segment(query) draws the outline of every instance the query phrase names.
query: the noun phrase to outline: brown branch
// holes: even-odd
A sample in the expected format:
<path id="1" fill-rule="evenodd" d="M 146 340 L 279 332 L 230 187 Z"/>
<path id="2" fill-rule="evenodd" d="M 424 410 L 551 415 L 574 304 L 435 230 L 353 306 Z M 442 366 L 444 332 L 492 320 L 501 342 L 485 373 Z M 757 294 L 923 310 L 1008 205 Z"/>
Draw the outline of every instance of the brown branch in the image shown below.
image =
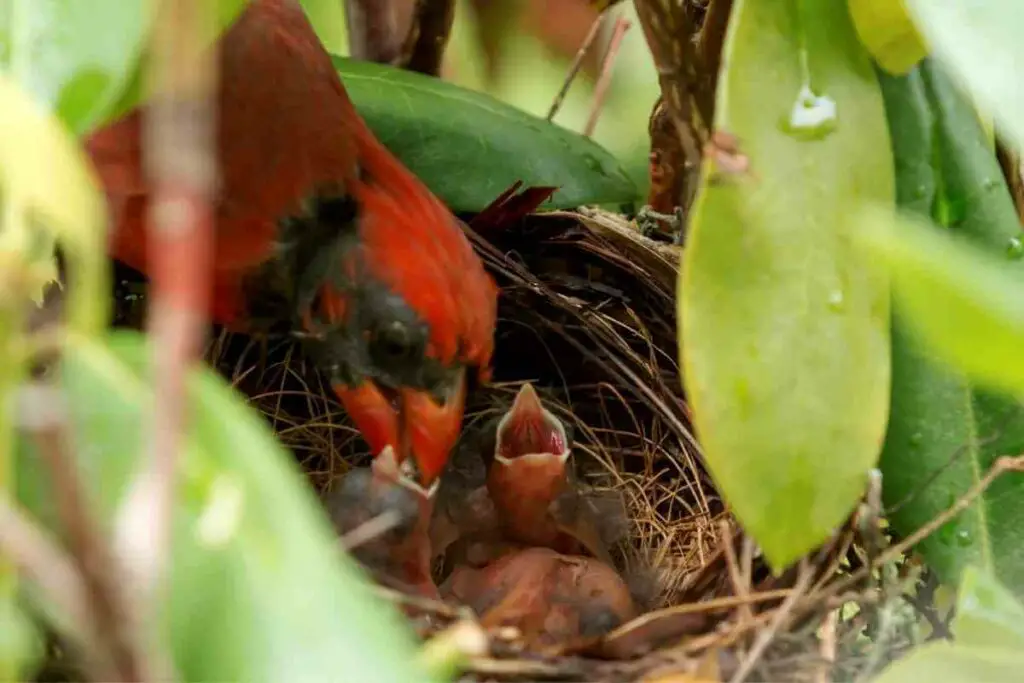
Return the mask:
<path id="1" fill-rule="evenodd" d="M 444 54 L 454 20 L 455 8 L 455 0 L 417 0 L 415 10 L 412 15 L 398 64 L 408 70 L 433 76 L 439 76 Z"/>
<path id="2" fill-rule="evenodd" d="M 615 61 L 625 34 L 632 24 L 627 20 L 619 17 L 615 24 L 608 48 L 603 59 L 600 74 L 596 83 L 590 112 L 583 131 L 583 136 L 590 137 L 596 127 L 611 81 Z"/>
<path id="3" fill-rule="evenodd" d="M 389 64 L 397 62 L 401 56 L 405 38 L 408 32 L 408 6 L 413 0 L 345 0 L 345 7 L 350 55 L 355 59 L 378 63 Z M 406 9 L 404 18 L 401 9 Z"/>
<path id="4" fill-rule="evenodd" d="M 655 103 L 649 122 L 649 133 L 651 144 L 648 166 L 650 185 L 647 201 L 653 212 L 664 215 L 671 215 L 683 202 L 688 169 L 692 164 L 688 159 L 680 136 L 665 106 L 663 97 L 659 97 Z M 673 231 L 668 221 L 657 221 L 665 235 Z"/>
<path id="5" fill-rule="evenodd" d="M 717 84 L 721 61 L 721 54 L 734 0 L 710 0 L 704 18 L 697 43 L 697 51 L 703 73 L 709 80 L 704 96 L 712 99 L 709 103 L 709 111 L 713 113 L 714 107 L 714 94 Z"/>
<path id="6" fill-rule="evenodd" d="M 652 138 L 650 163 L 651 185 L 648 202 L 656 213 L 673 214 L 677 206 L 688 210 L 695 193 L 702 146 L 709 136 L 709 129 L 712 123 L 714 88 L 692 39 L 696 31 L 695 21 L 688 8 L 688 3 L 671 0 L 634 0 L 635 8 L 658 73 L 662 95 L 652 111 L 649 127 Z"/>

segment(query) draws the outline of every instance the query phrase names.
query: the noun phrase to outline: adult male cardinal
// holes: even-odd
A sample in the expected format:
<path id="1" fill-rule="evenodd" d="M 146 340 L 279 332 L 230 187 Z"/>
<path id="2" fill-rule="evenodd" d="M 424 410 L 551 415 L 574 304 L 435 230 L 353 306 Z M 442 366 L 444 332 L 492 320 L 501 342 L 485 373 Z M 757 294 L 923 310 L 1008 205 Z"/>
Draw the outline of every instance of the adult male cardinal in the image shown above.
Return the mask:
<path id="1" fill-rule="evenodd" d="M 306 348 L 328 375 L 333 388 L 375 454 L 391 445 L 399 464 L 418 485 L 429 488 L 442 469 L 460 430 L 468 368 L 487 374 L 493 350 L 497 291 L 454 216 L 373 135 L 350 101 L 327 52 L 322 47 L 297 0 L 253 0 L 219 42 L 219 85 L 216 122 L 219 187 L 215 227 L 212 320 L 233 329 L 253 332 L 283 318 L 304 332 Z M 115 223 L 109 247 L 113 257 L 145 274 L 149 267 L 145 220 L 151 190 L 143 167 L 140 123 L 144 112 L 137 109 L 90 136 L 85 143 L 104 187 Z"/>

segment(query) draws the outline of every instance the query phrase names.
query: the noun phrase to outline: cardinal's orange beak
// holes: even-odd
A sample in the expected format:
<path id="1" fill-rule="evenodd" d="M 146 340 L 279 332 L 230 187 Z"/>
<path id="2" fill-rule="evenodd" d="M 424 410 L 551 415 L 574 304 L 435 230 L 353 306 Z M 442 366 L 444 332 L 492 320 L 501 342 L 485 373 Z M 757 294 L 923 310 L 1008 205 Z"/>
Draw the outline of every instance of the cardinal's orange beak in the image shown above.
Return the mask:
<path id="1" fill-rule="evenodd" d="M 374 453 L 381 453 L 390 445 L 394 451 L 396 461 L 404 477 L 425 490 L 429 490 L 439 477 L 459 436 L 464 407 L 466 385 L 464 372 L 458 372 L 441 394 L 407 388 L 394 391 L 383 390 L 370 380 L 356 387 L 334 385 L 334 389 L 346 409 Z"/>

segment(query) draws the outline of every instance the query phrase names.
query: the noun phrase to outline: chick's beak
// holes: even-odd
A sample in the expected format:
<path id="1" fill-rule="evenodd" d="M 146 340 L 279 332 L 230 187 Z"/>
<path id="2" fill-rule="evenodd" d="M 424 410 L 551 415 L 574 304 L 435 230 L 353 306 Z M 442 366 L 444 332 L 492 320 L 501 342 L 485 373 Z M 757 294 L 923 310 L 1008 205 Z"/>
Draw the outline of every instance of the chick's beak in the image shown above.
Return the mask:
<path id="1" fill-rule="evenodd" d="M 530 383 L 526 383 L 520 389 L 511 408 L 501 420 L 497 428 L 497 454 L 499 458 L 518 457 L 536 454 L 551 454 L 557 456 L 562 456 L 567 453 L 567 436 L 560 420 L 544 408 L 536 391 Z"/>
<path id="2" fill-rule="evenodd" d="M 427 490 L 439 477 L 458 438 L 464 409 L 465 389 L 465 375 L 461 370 L 440 393 L 408 388 L 386 393 L 370 380 L 356 387 L 334 386 L 334 390 L 374 453 L 382 453 L 390 445 L 395 455 L 396 464 L 400 467 L 411 457 L 418 474 L 414 483 Z"/>

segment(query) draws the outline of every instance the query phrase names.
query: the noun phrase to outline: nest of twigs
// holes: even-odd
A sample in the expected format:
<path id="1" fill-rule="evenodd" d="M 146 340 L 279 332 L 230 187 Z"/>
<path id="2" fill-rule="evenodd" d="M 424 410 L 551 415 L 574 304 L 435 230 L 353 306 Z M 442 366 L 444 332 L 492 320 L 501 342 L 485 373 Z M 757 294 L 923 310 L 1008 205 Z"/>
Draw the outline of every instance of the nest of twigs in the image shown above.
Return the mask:
<path id="1" fill-rule="evenodd" d="M 646 238 L 625 217 L 594 210 L 531 215 L 516 223 L 474 236 L 474 243 L 501 287 L 494 382 L 473 392 L 466 419 L 468 425 L 508 405 L 522 381 L 539 388 L 549 408 L 574 427 L 574 465 L 591 488 L 618 491 L 626 504 L 631 532 L 616 553 L 620 571 L 645 578 L 648 614 L 597 641 L 574 643 L 546 655 L 523 654 L 505 634 L 492 634 L 491 657 L 471 659 L 466 675 L 472 680 L 654 680 L 673 671 L 711 680 L 833 680 L 863 671 L 861 635 L 876 622 L 884 606 L 889 624 L 915 621 L 915 616 L 893 622 L 886 582 L 863 570 L 871 547 L 852 522 L 819 551 L 782 576 L 771 576 L 753 543 L 738 531 L 701 463 L 682 386 L 676 327 L 676 286 L 681 248 Z M 289 343 L 273 347 L 224 334 L 212 344 L 208 356 L 261 408 L 283 442 L 294 451 L 315 488 L 322 493 L 344 472 L 369 460 L 364 445 L 315 371 Z M 386 594 L 431 617 L 429 630 L 438 630 L 465 617 L 464 609 Z M 889 655 L 907 640 L 893 630 L 887 646 L 872 652 Z M 919 582 L 918 574 L 889 579 Z"/>

